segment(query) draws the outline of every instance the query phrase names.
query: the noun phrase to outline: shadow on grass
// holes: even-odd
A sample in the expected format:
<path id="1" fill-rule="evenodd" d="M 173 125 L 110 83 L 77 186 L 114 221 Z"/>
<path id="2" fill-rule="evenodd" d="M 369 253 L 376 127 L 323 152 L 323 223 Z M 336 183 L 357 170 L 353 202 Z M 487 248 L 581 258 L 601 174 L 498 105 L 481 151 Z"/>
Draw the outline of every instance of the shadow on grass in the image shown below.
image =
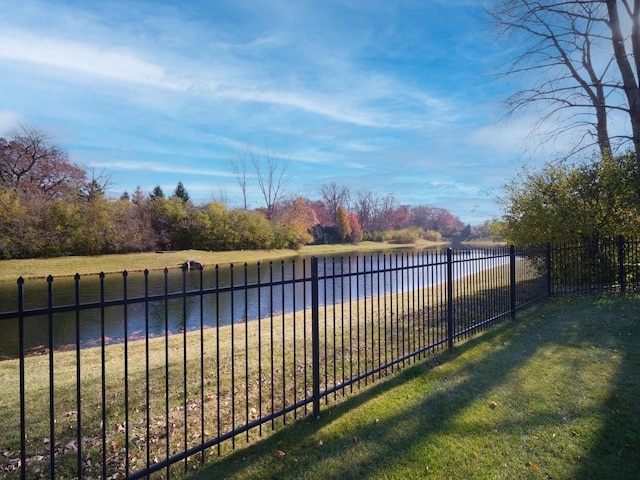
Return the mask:
<path id="1" fill-rule="evenodd" d="M 590 446 L 589 453 L 575 479 L 595 478 L 640 479 L 640 397 L 640 344 L 640 297 L 636 294 L 628 294 L 623 302 L 614 301 L 608 296 L 602 296 L 594 315 L 601 317 L 600 330 L 589 329 L 597 345 L 608 346 L 614 354 L 621 357 L 620 366 L 612 380 L 612 386 L 600 412 L 603 426 L 594 442 Z"/>
<path id="2" fill-rule="evenodd" d="M 585 458 L 576 459 L 560 476 L 544 467 L 526 463 L 515 466 L 496 464 L 486 471 L 473 474 L 475 478 L 513 478 L 514 472 L 522 478 L 640 478 L 640 448 L 633 434 L 640 431 L 640 410 L 637 395 L 640 391 L 638 350 L 635 346 L 640 335 L 640 308 L 637 297 L 598 296 L 556 299 L 520 316 L 516 322 L 510 322 L 457 346 L 454 352 L 445 352 L 407 369 L 395 377 L 377 384 L 334 406 L 324 408 L 317 421 L 298 421 L 264 440 L 204 467 L 194 478 L 371 478 L 424 478 L 432 473 L 419 457 L 430 444 L 437 444 L 442 437 L 460 431 L 462 435 L 492 435 L 483 430 L 482 422 L 462 428 L 456 427 L 465 411 L 482 406 L 488 408 L 487 399 L 494 390 L 510 382 L 513 374 L 546 346 L 564 346 L 578 349 L 607 348 L 623 357 L 613 378 L 607 381 L 612 385 L 609 398 L 601 405 L 601 411 L 588 414 L 600 416 L 602 428 L 579 450 L 588 452 Z M 566 415 L 559 406 L 558 411 L 541 417 L 526 412 L 516 421 L 493 424 L 496 428 L 528 433 L 543 423 L 561 425 Z M 441 478 L 448 465 L 462 461 L 473 463 L 472 452 L 454 452 L 451 458 L 438 458 Z M 438 390 L 422 396 L 420 386 L 434 385 L 429 379 L 435 376 L 440 378 Z M 377 410 L 376 401 L 381 396 L 388 396 L 393 412 Z M 584 366 L 577 361 L 569 374 L 578 379 Z M 492 445 L 494 451 L 517 449 L 519 445 Z M 409 395 L 401 387 L 409 382 L 416 386 Z M 460 369 L 446 369 L 447 363 L 460 362 Z M 277 450 L 285 451 L 286 455 L 278 458 Z M 340 420 L 343 424 L 338 428 L 331 427 Z M 315 448 L 321 439 L 324 446 Z"/>

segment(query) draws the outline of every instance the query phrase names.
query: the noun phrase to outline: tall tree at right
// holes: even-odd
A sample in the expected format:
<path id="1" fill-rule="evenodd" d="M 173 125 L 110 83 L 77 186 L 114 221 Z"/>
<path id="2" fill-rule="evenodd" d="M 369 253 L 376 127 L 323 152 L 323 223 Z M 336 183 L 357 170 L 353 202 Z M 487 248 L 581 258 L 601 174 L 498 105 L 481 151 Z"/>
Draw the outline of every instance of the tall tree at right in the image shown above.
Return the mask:
<path id="1" fill-rule="evenodd" d="M 501 33 L 509 37 L 517 52 L 504 72 L 506 76 L 533 80 L 506 100 L 509 114 L 530 107 L 538 108 L 540 125 L 551 124 L 553 129 L 543 133 L 559 136 L 570 132 L 575 133 L 567 157 L 596 146 L 602 155 L 615 152 L 618 147 L 629 144 L 640 160 L 640 0 L 499 0 L 489 13 Z M 627 129 L 612 129 L 612 119 L 622 115 Z"/>

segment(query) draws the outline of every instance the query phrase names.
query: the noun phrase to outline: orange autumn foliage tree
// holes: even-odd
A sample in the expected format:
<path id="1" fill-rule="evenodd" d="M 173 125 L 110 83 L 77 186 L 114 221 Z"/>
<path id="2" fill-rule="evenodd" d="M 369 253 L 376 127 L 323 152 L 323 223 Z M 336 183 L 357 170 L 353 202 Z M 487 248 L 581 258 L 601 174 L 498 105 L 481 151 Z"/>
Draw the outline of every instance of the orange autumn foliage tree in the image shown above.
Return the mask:
<path id="1" fill-rule="evenodd" d="M 356 244 L 360 242 L 362 238 L 362 229 L 359 221 L 357 215 L 352 211 L 348 211 L 348 220 L 350 227 L 351 231 L 350 238 L 351 243 Z"/>
<path id="2" fill-rule="evenodd" d="M 287 247 L 299 248 L 303 245 L 308 244 L 313 242 L 313 237 L 310 232 L 311 228 L 319 222 L 316 215 L 308 200 L 300 196 L 291 201 L 283 202 L 279 205 L 277 219 L 280 223 L 284 231 L 284 238 Z"/>

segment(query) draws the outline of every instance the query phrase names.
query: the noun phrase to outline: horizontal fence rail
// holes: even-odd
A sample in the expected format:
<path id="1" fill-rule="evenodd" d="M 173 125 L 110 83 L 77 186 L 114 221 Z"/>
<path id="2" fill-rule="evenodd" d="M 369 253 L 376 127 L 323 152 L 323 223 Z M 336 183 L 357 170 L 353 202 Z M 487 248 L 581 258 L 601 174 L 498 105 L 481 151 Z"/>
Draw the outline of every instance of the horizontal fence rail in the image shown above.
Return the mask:
<path id="1" fill-rule="evenodd" d="M 615 254 L 615 260 L 600 258 L 596 274 L 579 273 L 585 249 L 559 246 L 533 249 L 503 248 L 329 258 L 239 266 L 139 272 L 45 280 L 33 285 L 19 278 L 16 293 L 5 301 L 1 313 L 0 374 L 4 384 L 0 396 L 0 429 L 3 433 L 0 472 L 13 478 L 138 478 L 160 475 L 168 477 L 261 436 L 263 431 L 302 417 L 318 417 L 325 405 L 454 343 L 505 319 L 514 318 L 517 311 L 551 294 L 595 288 L 626 288 L 638 281 L 638 246 L 620 240 L 602 247 Z"/>

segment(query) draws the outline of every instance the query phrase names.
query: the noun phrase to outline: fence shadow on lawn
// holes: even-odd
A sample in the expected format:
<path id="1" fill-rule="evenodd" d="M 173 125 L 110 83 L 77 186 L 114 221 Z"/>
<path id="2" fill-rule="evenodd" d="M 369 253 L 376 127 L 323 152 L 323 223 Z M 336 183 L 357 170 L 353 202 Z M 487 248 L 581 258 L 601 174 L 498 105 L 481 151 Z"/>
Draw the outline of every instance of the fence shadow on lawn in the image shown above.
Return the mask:
<path id="1" fill-rule="evenodd" d="M 640 409 L 638 405 L 640 355 L 634 345 L 640 336 L 640 306 L 637 295 L 597 295 L 552 300 L 519 316 L 517 320 L 456 346 L 455 352 L 443 352 L 332 407 L 326 407 L 317 421 L 301 421 L 278 432 L 271 437 L 206 467 L 193 478 L 368 478 L 375 475 L 386 478 L 447 478 L 447 466 L 467 472 L 467 478 L 607 478 L 637 478 L 640 471 L 640 448 L 632 433 L 640 431 Z M 608 398 L 595 405 L 580 406 L 579 399 L 562 404 L 567 394 L 571 399 L 572 383 L 599 374 L 599 367 L 589 355 L 594 351 L 621 358 L 613 375 L 600 381 L 609 382 Z M 529 391 L 529 380 L 513 376 L 530 362 L 542 356 L 550 368 L 557 367 L 551 354 L 556 350 L 573 352 L 566 371 L 556 378 L 568 381 L 557 388 L 562 394 L 550 391 Z M 486 437 L 487 450 L 478 452 L 464 451 L 451 452 L 451 458 L 435 458 L 443 438 L 450 435 Z M 475 424 L 466 419 L 470 412 L 490 409 L 489 402 L 495 392 L 505 388 L 518 389 L 520 397 L 496 399 L 499 403 L 494 411 L 499 419 L 485 423 L 483 415 Z M 601 427 L 581 435 L 574 423 L 582 415 L 601 419 Z M 554 446 L 550 438 L 534 438 L 537 431 L 557 428 L 560 445 Z M 560 458 L 554 465 L 553 449 L 557 447 L 577 456 L 571 460 Z M 378 398 L 385 398 L 394 411 L 391 415 L 377 406 Z M 419 469 L 425 468 L 425 455 L 437 464 L 427 472 Z M 503 409 L 523 409 L 515 415 L 501 416 Z M 509 432 L 516 441 L 505 443 L 503 432 Z M 406 383 L 417 386 L 407 398 Z M 549 405 L 545 396 L 558 394 L 558 398 Z M 337 423 L 351 425 L 353 436 Z M 535 408 L 538 398 L 543 405 L 542 410 Z M 278 457 L 277 450 L 285 451 L 286 456 Z M 545 372 L 540 370 L 542 388 Z M 574 430 L 563 433 L 563 426 Z M 324 446 L 316 448 L 321 439 Z M 517 398 L 525 404 L 517 405 Z"/>

